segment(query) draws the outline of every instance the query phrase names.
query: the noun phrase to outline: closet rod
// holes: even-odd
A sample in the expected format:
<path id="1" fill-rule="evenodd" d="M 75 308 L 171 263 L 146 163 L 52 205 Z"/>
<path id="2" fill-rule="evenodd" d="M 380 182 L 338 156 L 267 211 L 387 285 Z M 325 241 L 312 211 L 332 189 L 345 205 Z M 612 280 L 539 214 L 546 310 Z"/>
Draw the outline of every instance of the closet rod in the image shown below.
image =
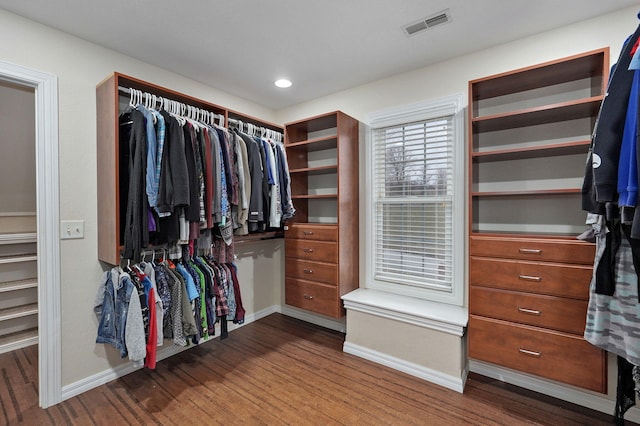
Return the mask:
<path id="1" fill-rule="evenodd" d="M 261 136 L 265 136 L 274 139 L 278 142 L 282 142 L 283 137 L 283 133 L 268 128 L 256 125 L 250 122 L 242 121 L 243 120 L 229 118 L 228 120 L 230 125 L 234 125 L 240 128 L 241 132 L 243 130 L 242 126 L 246 124 L 246 129 L 248 133 L 254 133 L 256 132 L 251 130 L 256 130 L 260 132 Z"/>
<path id="2" fill-rule="evenodd" d="M 220 120 L 221 126 L 224 126 L 225 115 L 221 114 L 217 114 L 206 110 L 201 108 L 195 107 L 191 105 L 162 96 L 158 95 L 138 89 L 133 89 L 145 94 L 156 96 L 157 99 L 163 99 L 168 100 L 172 102 L 176 102 L 178 104 L 182 106 L 194 108 L 195 110 L 204 112 L 208 114 L 213 118 L 216 118 Z M 118 86 L 118 91 L 121 93 L 130 95 L 132 88 L 122 86 Z"/>

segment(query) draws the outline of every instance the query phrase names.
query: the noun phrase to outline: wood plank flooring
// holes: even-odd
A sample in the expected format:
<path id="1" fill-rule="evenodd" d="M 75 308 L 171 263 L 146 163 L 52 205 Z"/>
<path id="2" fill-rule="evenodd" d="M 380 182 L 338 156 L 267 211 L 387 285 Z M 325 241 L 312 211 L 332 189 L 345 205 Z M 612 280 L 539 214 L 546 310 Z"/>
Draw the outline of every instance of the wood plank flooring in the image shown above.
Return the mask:
<path id="1" fill-rule="evenodd" d="M 282 315 L 273 315 L 233 331 L 225 341 L 214 340 L 159 362 L 156 371 L 143 369 L 44 410 L 38 407 L 37 382 L 37 345 L 0 355 L 0 424 L 56 425 L 294 425 L 612 425 L 611 416 L 557 400 L 473 374 L 469 378 L 463 395 L 342 352 L 343 335 Z"/>

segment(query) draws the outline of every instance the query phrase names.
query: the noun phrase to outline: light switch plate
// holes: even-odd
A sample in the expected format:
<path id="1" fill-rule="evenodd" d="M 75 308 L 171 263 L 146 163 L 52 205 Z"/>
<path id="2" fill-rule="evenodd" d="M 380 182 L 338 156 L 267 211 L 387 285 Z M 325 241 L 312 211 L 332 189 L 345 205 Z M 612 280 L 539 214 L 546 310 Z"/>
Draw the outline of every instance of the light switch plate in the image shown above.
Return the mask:
<path id="1" fill-rule="evenodd" d="M 61 239 L 79 239 L 84 238 L 84 220 L 62 220 L 61 223 L 61 227 L 60 231 Z"/>

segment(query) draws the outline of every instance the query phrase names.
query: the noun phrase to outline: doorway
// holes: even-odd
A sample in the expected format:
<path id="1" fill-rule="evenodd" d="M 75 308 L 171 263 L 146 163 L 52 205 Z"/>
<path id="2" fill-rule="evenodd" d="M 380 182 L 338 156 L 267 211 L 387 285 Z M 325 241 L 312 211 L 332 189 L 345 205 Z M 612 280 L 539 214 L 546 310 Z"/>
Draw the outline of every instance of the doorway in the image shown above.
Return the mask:
<path id="1" fill-rule="evenodd" d="M 0 354 L 37 344 L 38 340 L 38 313 L 37 296 L 38 292 L 37 259 L 37 246 L 35 144 L 35 88 L 7 82 L 0 82 L 0 152 L 4 153 L 0 157 Z"/>
<path id="2" fill-rule="evenodd" d="M 37 307 L 38 381 L 39 404 L 43 409 L 61 401 L 61 332 L 59 223 L 58 136 L 58 119 L 57 76 L 0 60 L 0 85 L 5 88 L 9 87 L 32 97 L 33 126 L 35 134 L 34 158 L 35 180 L 35 216 L 30 220 L 35 221 L 35 234 L 27 231 L 33 228 L 25 227 L 26 231 L 18 234 L 31 234 L 35 238 L 37 295 L 34 303 L 28 303 Z M 26 224 L 23 219 L 10 219 L 16 223 Z M 11 155 L 3 148 L 2 157 Z M 22 281 L 19 279 L 12 279 L 9 281 Z"/>

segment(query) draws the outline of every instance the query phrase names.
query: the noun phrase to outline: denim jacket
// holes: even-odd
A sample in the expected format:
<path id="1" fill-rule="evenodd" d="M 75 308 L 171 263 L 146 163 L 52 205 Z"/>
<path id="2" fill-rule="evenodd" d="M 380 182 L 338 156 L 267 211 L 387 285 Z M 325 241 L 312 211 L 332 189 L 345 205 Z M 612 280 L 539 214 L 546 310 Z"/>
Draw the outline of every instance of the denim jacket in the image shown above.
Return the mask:
<path id="1" fill-rule="evenodd" d="M 101 305 L 93 308 L 100 317 L 96 341 L 96 343 L 105 343 L 110 344 L 118 350 L 122 358 L 126 357 L 128 353 L 125 341 L 125 333 L 127 314 L 133 286 L 130 281 L 124 280 L 120 280 L 117 268 L 104 272 L 101 282 L 101 287 L 98 293 L 104 293 Z"/>

